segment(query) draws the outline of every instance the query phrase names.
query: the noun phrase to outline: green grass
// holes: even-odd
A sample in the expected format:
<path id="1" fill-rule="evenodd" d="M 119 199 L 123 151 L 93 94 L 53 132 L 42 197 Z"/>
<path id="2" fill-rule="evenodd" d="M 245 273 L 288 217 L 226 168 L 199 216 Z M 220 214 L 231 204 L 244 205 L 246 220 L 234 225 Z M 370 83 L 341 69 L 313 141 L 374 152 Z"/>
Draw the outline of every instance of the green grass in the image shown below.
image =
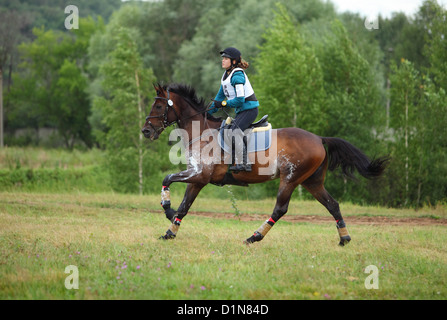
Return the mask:
<path id="1" fill-rule="evenodd" d="M 24 148 L 12 147 L 0 148 L 0 191 L 39 192 L 77 192 L 81 191 L 88 192 L 108 192 L 112 190 L 109 183 L 110 176 L 104 165 L 104 152 L 98 149 L 94 149 L 87 151 L 81 151 L 77 150 L 69 151 L 62 149 L 49 149 L 28 147 Z"/>
<path id="2" fill-rule="evenodd" d="M 447 250 L 445 246 L 447 235 L 445 225 L 403 226 L 381 225 L 347 225 L 353 239 L 347 247 L 337 247 L 338 237 L 334 223 L 292 223 L 285 221 L 278 222 L 263 241 L 247 247 L 241 243 L 258 228 L 263 221 L 240 221 L 236 219 L 217 219 L 190 215 L 185 218 L 176 239 L 171 241 L 156 240 L 168 229 L 169 223 L 160 211 L 158 195 L 144 197 L 113 194 L 62 193 L 58 194 L 0 192 L 0 299 L 434 299 L 447 299 Z M 446 207 L 428 208 L 417 211 L 355 206 L 341 204 L 345 217 L 360 215 L 400 217 L 436 216 L 446 218 Z M 191 210 L 234 212 L 231 202 L 199 198 Z M 237 201 L 242 216 L 248 212 L 270 213 L 274 204 L 273 200 L 257 201 Z M 293 201 L 289 214 L 327 214 L 322 206 L 315 201 Z M 65 268 L 70 265 L 78 266 L 79 273 L 79 290 L 69 290 L 64 287 Z M 363 272 L 369 264 L 379 267 L 379 290 L 365 290 L 364 282 L 368 274 Z M 173 197 L 173 205 L 177 206 L 180 197 Z"/>
<path id="3" fill-rule="evenodd" d="M 14 169 L 21 168 L 38 169 L 43 168 L 52 169 L 56 168 L 65 169 L 79 168 L 97 165 L 104 162 L 104 152 L 97 149 L 93 149 L 86 151 L 75 150 L 69 151 L 65 149 L 48 149 L 32 147 L 5 147 L 0 150 L 0 169 Z"/>

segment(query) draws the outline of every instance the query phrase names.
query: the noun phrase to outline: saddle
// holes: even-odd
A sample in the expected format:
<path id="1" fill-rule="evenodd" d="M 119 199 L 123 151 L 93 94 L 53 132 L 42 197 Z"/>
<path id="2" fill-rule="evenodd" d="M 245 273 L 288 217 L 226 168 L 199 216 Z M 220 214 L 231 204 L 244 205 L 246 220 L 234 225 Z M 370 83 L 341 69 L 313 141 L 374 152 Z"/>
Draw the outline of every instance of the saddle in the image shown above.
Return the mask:
<path id="1" fill-rule="evenodd" d="M 264 115 L 261 119 L 253 123 L 248 127 L 249 129 L 264 128 L 271 126 L 269 122 L 268 121 L 268 115 Z M 230 126 L 234 119 L 230 117 L 227 118 L 227 119 L 222 122 L 221 129 L 225 126 Z M 252 130 L 255 131 L 263 131 L 268 129 L 264 129 L 264 130 L 259 129 L 257 130 Z"/>
<path id="2" fill-rule="evenodd" d="M 259 121 L 253 123 L 248 127 L 251 128 L 261 128 L 270 126 L 271 127 L 270 123 L 266 120 L 268 120 L 268 115 L 264 115 Z M 258 131 L 262 131 L 264 130 L 260 130 Z"/>
<path id="3" fill-rule="evenodd" d="M 247 136 L 247 153 L 253 152 L 262 151 L 268 150 L 271 144 L 272 127 L 268 120 L 268 115 L 264 115 L 260 120 L 253 123 L 248 127 L 249 133 L 245 136 Z M 227 153 L 232 153 L 232 147 L 227 144 L 224 134 L 224 130 L 230 126 L 233 120 L 230 116 L 227 119 L 222 121 L 218 136 L 218 142 L 220 147 Z"/>

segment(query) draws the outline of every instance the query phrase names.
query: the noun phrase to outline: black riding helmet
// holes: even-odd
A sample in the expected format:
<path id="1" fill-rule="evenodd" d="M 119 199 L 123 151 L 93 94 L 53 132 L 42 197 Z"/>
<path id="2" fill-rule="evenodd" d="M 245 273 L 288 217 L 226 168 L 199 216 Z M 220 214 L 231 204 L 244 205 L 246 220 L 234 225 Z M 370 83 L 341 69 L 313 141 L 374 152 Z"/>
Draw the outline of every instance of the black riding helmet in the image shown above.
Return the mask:
<path id="1" fill-rule="evenodd" d="M 241 52 L 237 49 L 233 47 L 229 47 L 220 52 L 220 53 L 222 57 L 226 57 L 236 61 L 236 63 L 239 63 L 241 60 Z"/>

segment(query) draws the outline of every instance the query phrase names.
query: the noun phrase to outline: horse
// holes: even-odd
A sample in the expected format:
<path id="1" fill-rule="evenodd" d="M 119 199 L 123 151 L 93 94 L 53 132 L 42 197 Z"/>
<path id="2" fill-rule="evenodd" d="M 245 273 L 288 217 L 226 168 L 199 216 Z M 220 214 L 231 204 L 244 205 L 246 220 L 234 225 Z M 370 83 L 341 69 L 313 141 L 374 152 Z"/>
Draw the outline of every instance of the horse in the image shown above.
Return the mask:
<path id="1" fill-rule="evenodd" d="M 195 89 L 187 85 L 174 83 L 167 85 L 154 84 L 156 95 L 149 114 L 142 129 L 143 135 L 152 141 L 156 140 L 167 127 L 175 124 L 186 133 L 185 145 L 197 151 L 188 151 L 184 153 L 188 161 L 186 170 L 166 176 L 162 183 L 162 199 L 161 204 L 171 225 L 161 239 L 174 239 L 177 235 L 180 225 L 200 191 L 208 184 L 221 185 L 247 185 L 261 183 L 275 179 L 280 179 L 275 205 L 271 215 L 244 243 L 248 245 L 262 240 L 275 224 L 286 214 L 293 191 L 300 185 L 312 194 L 329 212 L 333 216 L 339 237 L 339 245 L 344 246 L 350 242 L 351 238 L 341 213 L 339 204 L 324 187 L 324 183 L 327 170 L 333 171 L 339 167 L 345 176 L 354 177 L 355 170 L 366 179 L 373 179 L 382 175 L 390 159 L 386 156 L 371 159 L 355 146 L 344 139 L 333 137 L 322 137 L 297 127 L 272 129 L 273 137 L 270 148 L 262 153 L 264 159 L 261 164 L 258 152 L 249 153 L 249 158 L 252 163 L 252 172 L 228 172 L 228 162 L 224 161 L 226 155 L 217 144 L 216 132 L 221 128 L 221 120 L 210 115 L 204 99 L 197 96 Z M 176 211 L 171 208 L 169 189 L 173 182 L 188 183 L 182 202 Z M 221 161 L 206 161 L 211 156 L 202 150 L 214 150 L 213 158 Z M 193 130 L 199 133 L 197 137 L 193 137 Z"/>

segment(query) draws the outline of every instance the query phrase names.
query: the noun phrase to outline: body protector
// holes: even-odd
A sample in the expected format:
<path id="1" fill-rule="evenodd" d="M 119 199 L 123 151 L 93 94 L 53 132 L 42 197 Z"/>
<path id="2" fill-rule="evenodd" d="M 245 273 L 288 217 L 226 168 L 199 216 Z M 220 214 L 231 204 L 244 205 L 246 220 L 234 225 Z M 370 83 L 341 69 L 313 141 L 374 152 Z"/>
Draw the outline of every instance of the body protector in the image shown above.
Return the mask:
<path id="1" fill-rule="evenodd" d="M 237 97 L 237 98 L 244 97 L 246 100 L 252 96 L 254 96 L 254 91 L 247 76 L 242 68 L 235 68 L 230 74 L 229 76 L 225 78 L 225 71 L 222 77 L 221 82 L 222 88 L 227 100 L 231 100 Z M 231 83 L 231 79 L 235 71 L 240 71 L 244 72 L 245 80 L 245 84 L 236 84 L 234 88 Z"/>

